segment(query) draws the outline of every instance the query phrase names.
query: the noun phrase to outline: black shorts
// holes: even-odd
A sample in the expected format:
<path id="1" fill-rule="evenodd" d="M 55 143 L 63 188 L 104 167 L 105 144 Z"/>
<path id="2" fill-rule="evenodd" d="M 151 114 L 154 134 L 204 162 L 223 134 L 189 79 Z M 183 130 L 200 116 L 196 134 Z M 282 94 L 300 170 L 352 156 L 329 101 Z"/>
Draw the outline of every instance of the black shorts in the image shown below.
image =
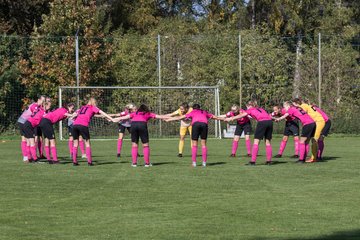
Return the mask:
<path id="1" fill-rule="evenodd" d="M 124 135 L 126 128 L 130 134 L 131 132 L 131 127 L 127 127 L 120 124 L 119 123 L 119 128 L 118 132 L 121 133 L 123 133 Z"/>
<path id="2" fill-rule="evenodd" d="M 25 127 L 23 123 L 18 122 L 18 126 L 20 131 L 20 135 L 23 136 L 25 136 L 25 132 L 24 129 Z"/>
<path id="3" fill-rule="evenodd" d="M 68 133 L 69 137 L 72 137 L 73 125 L 69 125 L 71 126 L 68 126 Z"/>
<path id="4" fill-rule="evenodd" d="M 131 125 L 131 141 L 135 143 L 138 143 L 140 138 L 142 143 L 144 144 L 149 142 L 149 137 L 147 123 L 145 122 L 132 122 Z"/>
<path id="5" fill-rule="evenodd" d="M 35 130 L 34 128 L 29 121 L 26 121 L 24 124 L 23 128 L 24 132 L 24 136 L 27 138 L 35 138 Z"/>
<path id="6" fill-rule="evenodd" d="M 48 119 L 47 118 L 43 118 L 40 123 L 39 126 L 39 127 L 44 134 L 44 137 L 50 140 L 55 139 L 55 135 L 52 122 Z"/>
<path id="7" fill-rule="evenodd" d="M 324 137 L 328 136 L 331 126 L 331 120 L 329 119 L 325 124 L 324 128 L 322 129 L 321 136 L 326 136 Z"/>
<path id="8" fill-rule="evenodd" d="M 273 125 L 273 124 L 272 120 L 267 120 L 265 121 L 259 121 L 257 124 L 254 136 L 255 140 L 256 139 L 262 140 L 264 138 L 270 140 L 272 139 Z"/>
<path id="9" fill-rule="evenodd" d="M 297 122 L 295 121 L 286 121 L 285 125 L 284 134 L 282 135 L 287 136 L 291 136 L 289 135 L 298 136 L 299 134 L 299 126 Z"/>
<path id="10" fill-rule="evenodd" d="M 244 135 L 250 135 L 252 130 L 250 120 L 249 122 L 242 124 L 238 124 L 236 125 L 235 134 L 233 135 L 237 136 L 241 136 L 241 135 L 244 130 Z"/>
<path id="11" fill-rule="evenodd" d="M 208 124 L 201 122 L 195 122 L 192 126 L 192 130 L 191 139 L 194 140 L 198 140 L 199 138 L 199 136 L 202 140 L 206 140 L 208 135 Z"/>
<path id="12" fill-rule="evenodd" d="M 34 132 L 35 136 L 40 137 L 42 137 L 43 134 L 41 129 L 40 126 L 38 126 L 34 128 Z"/>
<path id="13" fill-rule="evenodd" d="M 81 125 L 73 125 L 72 131 L 72 135 L 74 140 L 78 140 L 80 135 L 84 140 L 89 140 L 90 138 L 89 128 L 85 126 Z"/>
<path id="14" fill-rule="evenodd" d="M 316 129 L 316 124 L 314 123 L 309 123 L 311 124 L 304 125 L 302 128 L 302 130 L 301 137 L 305 137 L 309 139 L 313 137 L 314 137 Z"/>

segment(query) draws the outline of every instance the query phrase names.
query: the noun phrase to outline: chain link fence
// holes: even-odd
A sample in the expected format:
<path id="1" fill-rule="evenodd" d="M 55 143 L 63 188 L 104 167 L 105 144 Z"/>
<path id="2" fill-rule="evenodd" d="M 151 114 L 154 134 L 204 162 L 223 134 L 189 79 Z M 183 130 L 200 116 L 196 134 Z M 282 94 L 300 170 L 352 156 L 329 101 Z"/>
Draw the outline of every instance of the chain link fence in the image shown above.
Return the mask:
<path id="1" fill-rule="evenodd" d="M 237 35 L 200 35 L 188 36 L 172 35 L 142 36 L 132 33 L 117 37 L 85 39 L 79 35 L 78 77 L 80 86 L 220 86 L 220 104 L 222 113 L 227 111 L 232 104 L 241 104 L 242 108 L 247 100 L 256 99 L 261 106 L 272 112 L 272 106 L 295 97 L 302 97 L 323 108 L 333 120 L 333 133 L 360 134 L 360 127 L 356 121 L 360 116 L 360 38 L 343 38 L 339 36 L 315 35 L 288 37 L 277 37 L 252 31 L 244 31 Z M 76 61 L 75 37 L 23 37 L 2 35 L 0 39 L 0 135 L 8 134 L 13 135 L 17 134 L 15 121 L 21 112 L 37 94 L 48 94 L 57 101 L 58 86 L 76 86 Z M 277 132 L 282 133 L 282 125 Z"/>

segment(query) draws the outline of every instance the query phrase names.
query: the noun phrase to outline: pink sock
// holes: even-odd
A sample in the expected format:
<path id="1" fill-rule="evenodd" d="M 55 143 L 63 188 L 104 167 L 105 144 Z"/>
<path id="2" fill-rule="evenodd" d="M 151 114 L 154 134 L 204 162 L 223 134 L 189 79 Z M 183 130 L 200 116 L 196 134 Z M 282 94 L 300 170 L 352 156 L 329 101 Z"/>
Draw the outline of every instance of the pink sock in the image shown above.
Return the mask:
<path id="1" fill-rule="evenodd" d="M 202 159 L 205 164 L 207 161 L 207 148 L 208 147 L 204 146 L 202 148 Z"/>
<path id="2" fill-rule="evenodd" d="M 30 146 L 27 146 L 27 155 L 29 160 L 33 159 L 32 158 L 31 151 L 30 150 Z"/>
<path id="3" fill-rule="evenodd" d="M 310 144 L 305 144 L 305 153 L 304 157 L 306 157 L 303 159 L 307 159 L 306 158 L 309 152 L 310 146 Z"/>
<path id="4" fill-rule="evenodd" d="M 299 140 L 298 139 L 294 139 L 294 145 L 295 155 L 299 155 Z"/>
<path id="5" fill-rule="evenodd" d="M 266 145 L 266 158 L 268 162 L 270 162 L 272 158 L 272 146 L 270 145 Z M 286 142 L 285 143 L 286 145 Z"/>
<path id="6" fill-rule="evenodd" d="M 57 151 L 56 147 L 51 147 L 51 152 L 52 158 L 54 161 L 58 161 L 57 155 Z"/>
<path id="7" fill-rule="evenodd" d="M 86 147 L 86 153 L 87 161 L 90 165 L 92 162 L 92 156 L 91 147 Z"/>
<path id="8" fill-rule="evenodd" d="M 149 165 L 150 163 L 150 150 L 149 146 L 144 146 L 143 148 L 144 160 L 146 165 Z"/>
<path id="9" fill-rule="evenodd" d="M 320 158 L 322 157 L 322 155 L 324 148 L 324 141 L 322 140 L 318 140 L 318 150 L 317 157 Z"/>
<path id="10" fill-rule="evenodd" d="M 43 150 L 42 143 L 39 139 L 38 144 L 38 148 L 40 156 L 41 158 L 43 155 Z"/>
<path id="11" fill-rule="evenodd" d="M 122 139 L 118 139 L 117 146 L 117 153 L 120 154 L 121 154 L 122 144 L 123 140 Z"/>
<path id="12" fill-rule="evenodd" d="M 45 153 L 47 160 L 51 160 L 50 155 L 50 147 L 49 146 L 45 146 Z"/>
<path id="13" fill-rule="evenodd" d="M 305 160 L 305 154 L 306 150 L 305 143 L 299 143 L 299 160 Z"/>
<path id="14" fill-rule="evenodd" d="M 73 149 L 73 140 L 69 140 L 68 143 L 69 152 L 72 157 Z"/>
<path id="15" fill-rule="evenodd" d="M 259 148 L 258 144 L 253 144 L 252 149 L 252 155 L 251 160 L 252 162 L 256 162 L 258 152 Z"/>
<path id="16" fill-rule="evenodd" d="M 72 157 L 73 163 L 77 163 L 77 157 L 78 147 L 73 147 L 72 153 Z"/>
<path id="17" fill-rule="evenodd" d="M 234 140 L 232 146 L 232 154 L 234 154 L 235 155 L 237 151 L 238 145 L 239 142 Z"/>
<path id="18" fill-rule="evenodd" d="M 282 142 L 281 142 L 278 154 L 281 155 L 283 154 L 285 147 L 286 147 L 287 141 L 282 140 Z"/>
<path id="19" fill-rule="evenodd" d="M 137 147 L 132 146 L 132 153 L 131 151 L 132 155 L 132 164 L 135 165 L 137 164 L 138 151 L 138 147 L 136 146 Z"/>
<path id="20" fill-rule="evenodd" d="M 193 146 L 192 149 L 192 162 L 195 162 L 196 164 L 197 150 L 197 146 Z"/>
<path id="21" fill-rule="evenodd" d="M 246 142 L 247 153 L 250 154 L 251 154 L 251 140 L 249 139 L 247 139 Z"/>
<path id="22" fill-rule="evenodd" d="M 80 142 L 79 140 L 79 144 L 82 155 L 86 154 L 85 153 L 84 141 L 81 140 Z"/>
<path id="23" fill-rule="evenodd" d="M 30 150 L 32 158 L 32 159 L 36 161 L 37 159 L 36 147 L 34 146 L 30 146 Z"/>
<path id="24" fill-rule="evenodd" d="M 21 148 L 23 157 L 27 157 L 28 156 L 27 151 L 27 142 L 25 141 L 21 141 Z"/>

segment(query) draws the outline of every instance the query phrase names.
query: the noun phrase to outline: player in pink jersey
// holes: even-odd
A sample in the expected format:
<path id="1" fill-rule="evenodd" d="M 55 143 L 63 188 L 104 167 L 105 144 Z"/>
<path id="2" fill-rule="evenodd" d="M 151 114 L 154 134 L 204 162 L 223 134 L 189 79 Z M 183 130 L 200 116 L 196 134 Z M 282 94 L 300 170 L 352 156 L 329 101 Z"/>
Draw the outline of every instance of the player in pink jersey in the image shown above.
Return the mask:
<path id="1" fill-rule="evenodd" d="M 330 119 L 324 111 L 315 105 L 313 104 L 311 104 L 311 108 L 312 107 L 318 112 L 321 114 L 325 121 L 325 125 L 321 132 L 320 138 L 318 140 L 318 149 L 317 160 L 322 160 L 322 156 L 324 149 L 325 145 L 324 142 L 324 138 L 328 136 L 331 126 L 331 121 Z"/>
<path id="2" fill-rule="evenodd" d="M 118 123 L 118 130 L 119 134 L 117 144 L 117 157 L 119 157 L 121 156 L 121 152 L 123 141 L 124 136 L 126 129 L 127 129 L 130 134 L 131 132 L 131 120 L 129 119 L 125 120 L 123 120 Z M 127 104 L 122 112 L 117 114 L 109 114 L 109 116 L 114 117 L 123 117 L 128 115 L 133 112 L 136 112 L 137 109 L 135 105 L 131 103 Z"/>
<path id="3" fill-rule="evenodd" d="M 36 103 L 33 103 L 29 105 L 26 109 L 21 115 L 18 120 L 17 120 L 20 131 L 21 137 L 21 148 L 23 156 L 23 160 L 24 162 L 28 162 L 31 158 L 28 158 L 31 156 L 30 151 L 30 146 L 28 146 L 27 141 L 25 135 L 25 129 L 24 125 L 25 123 L 32 114 L 38 107 L 42 106 L 45 100 L 45 96 L 41 96 L 43 95 L 39 96 Z"/>
<path id="4" fill-rule="evenodd" d="M 39 159 L 45 159 L 44 152 L 44 144 L 43 133 L 40 127 L 38 126 L 36 126 L 34 130 L 35 136 L 35 146 L 37 146 L 37 149 L 39 153 Z M 52 102 L 50 97 L 46 96 L 45 99 L 44 105 L 45 113 L 47 113 L 51 111 Z"/>
<path id="5" fill-rule="evenodd" d="M 68 139 L 68 145 L 70 156 L 71 160 L 72 159 L 73 151 L 73 146 L 74 140 L 72 134 L 73 125 L 74 119 L 72 118 L 68 118 L 67 125 L 69 138 Z M 81 151 L 81 156 L 82 158 L 86 158 L 86 155 L 84 141 L 81 135 L 79 137 L 79 147 Z M 77 110 L 77 111 L 78 112 L 80 109 Z"/>
<path id="6" fill-rule="evenodd" d="M 86 152 L 87 161 L 89 166 L 93 166 L 90 139 L 89 126 L 91 119 L 95 114 L 100 114 L 110 121 L 114 120 L 110 116 L 98 108 L 97 107 L 97 103 L 95 98 L 90 98 L 87 104 L 83 106 L 78 110 L 76 118 L 74 122 L 73 121 L 73 126 L 72 133 L 74 141 L 73 149 L 72 154 L 73 152 L 73 165 L 78 166 L 77 156 L 79 141 L 79 135 L 85 140 Z"/>
<path id="7" fill-rule="evenodd" d="M 39 124 L 45 113 L 45 110 L 43 106 L 38 106 L 40 107 L 36 108 L 32 114 L 24 124 L 24 130 L 25 136 L 27 139 L 27 146 L 29 147 L 29 151 L 31 158 L 34 162 L 37 162 L 38 158 L 36 153 L 35 136 L 35 129 Z"/>
<path id="8" fill-rule="evenodd" d="M 237 120 L 237 124 L 236 127 L 233 141 L 232 146 L 232 151 L 230 157 L 235 157 L 237 152 L 238 144 L 242 132 L 244 132 L 247 151 L 247 156 L 251 157 L 251 144 L 250 135 L 252 130 L 251 125 L 251 123 L 249 117 L 245 117 Z M 233 105 L 228 113 L 224 115 L 218 116 L 221 117 L 233 117 L 237 115 L 241 114 L 245 112 L 245 110 L 241 109 L 237 105 Z"/>
<path id="9" fill-rule="evenodd" d="M 308 150 L 307 150 L 309 143 L 310 139 L 314 136 L 315 132 L 316 125 L 314 121 L 302 108 L 298 107 L 294 107 L 291 102 L 285 102 L 284 101 L 283 106 L 287 112 L 282 116 L 276 119 L 276 121 L 280 121 L 285 119 L 289 116 L 291 116 L 297 118 L 302 124 L 302 131 L 299 144 L 299 158 L 298 163 L 304 163 L 307 155 Z"/>
<path id="10" fill-rule="evenodd" d="M 115 118 L 112 122 L 118 122 L 126 120 L 131 119 L 131 130 L 132 152 L 132 167 L 137 167 L 138 149 L 139 138 L 140 138 L 143 146 L 143 153 L 144 157 L 145 167 L 151 166 L 150 161 L 149 132 L 148 134 L 147 122 L 151 119 L 165 119 L 169 117 L 162 115 L 158 115 L 154 113 L 150 112 L 149 108 L 146 105 L 142 104 L 137 111 L 121 117 Z"/>
<path id="11" fill-rule="evenodd" d="M 56 148 L 55 135 L 53 127 L 54 124 L 68 117 L 73 117 L 74 106 L 76 106 L 72 103 L 68 103 L 65 107 L 59 108 L 45 114 L 40 123 L 38 127 L 40 127 L 42 132 L 43 132 L 45 138 L 44 143 L 45 141 L 45 153 L 49 164 L 54 164 L 58 163 L 57 152 Z M 50 153 L 50 151 L 52 156 L 53 160 L 51 160 Z"/>
<path id="12" fill-rule="evenodd" d="M 191 112 L 184 115 L 170 118 L 166 120 L 167 122 L 172 121 L 186 119 L 191 119 L 192 131 L 191 135 L 192 141 L 192 166 L 194 167 L 198 166 L 196 161 L 198 146 L 198 142 L 199 136 L 201 140 L 202 152 L 202 166 L 206 168 L 207 158 L 207 148 L 206 144 L 208 133 L 208 119 L 214 119 L 219 120 L 222 118 L 217 117 L 210 113 L 206 111 L 201 109 L 199 104 L 194 104 L 192 108 L 194 109 Z"/>
<path id="13" fill-rule="evenodd" d="M 298 149 L 299 151 L 299 127 L 298 120 L 294 117 L 289 115 L 286 119 L 284 131 L 282 140 L 279 149 L 278 154 L 274 157 L 277 158 L 281 158 L 286 146 L 289 136 L 292 135 L 294 136 L 294 152 L 293 158 L 298 158 L 299 156 Z M 282 116 L 286 113 L 286 110 L 277 105 L 273 107 L 273 113 L 270 115 L 275 119 Z"/>
<path id="14" fill-rule="evenodd" d="M 273 128 L 273 124 L 271 116 L 263 109 L 258 107 L 255 101 L 249 101 L 246 106 L 247 106 L 247 110 L 243 113 L 236 116 L 224 119 L 227 121 L 231 121 L 239 119 L 248 116 L 250 116 L 258 122 L 257 125 L 254 136 L 254 141 L 252 151 L 251 162 L 250 160 L 249 165 L 255 165 L 258 152 L 259 144 L 261 139 L 265 138 L 266 148 L 266 157 L 267 159 L 266 164 L 271 166 L 272 162 L 271 160 L 272 154 L 272 150 L 271 143 Z"/>

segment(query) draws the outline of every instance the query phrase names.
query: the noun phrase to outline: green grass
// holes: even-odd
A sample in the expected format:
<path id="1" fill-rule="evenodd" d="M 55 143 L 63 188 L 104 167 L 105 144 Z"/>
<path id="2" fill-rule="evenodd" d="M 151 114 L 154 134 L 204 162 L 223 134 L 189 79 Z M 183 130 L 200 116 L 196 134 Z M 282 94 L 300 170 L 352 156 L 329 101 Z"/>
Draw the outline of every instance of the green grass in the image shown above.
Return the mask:
<path id="1" fill-rule="evenodd" d="M 66 142 L 60 142 L 58 152 L 61 159 L 65 164 L 58 165 L 38 164 L 22 164 L 18 141 L 10 141 L 0 142 L 0 239 L 180 239 L 360 239 L 360 137 L 331 137 L 326 140 L 325 162 L 301 165 L 294 164 L 292 159 L 285 157 L 292 155 L 293 146 L 290 142 L 280 163 L 272 166 L 264 166 L 264 145 L 260 146 L 259 166 L 252 167 L 243 165 L 250 159 L 244 156 L 244 141 L 238 146 L 242 156 L 235 159 L 228 158 L 232 140 L 209 140 L 209 167 L 191 169 L 189 148 L 182 159 L 177 158 L 177 140 L 155 140 L 151 142 L 151 159 L 154 164 L 152 168 L 130 168 L 130 144 L 127 140 L 123 147 L 123 157 L 119 161 L 115 156 L 116 141 L 93 142 L 93 153 L 96 166 L 88 167 L 83 161 L 79 167 L 73 167 L 69 162 Z M 280 139 L 276 138 L 273 143 L 273 153 L 276 154 Z M 143 164 L 142 157 L 139 162 Z"/>

